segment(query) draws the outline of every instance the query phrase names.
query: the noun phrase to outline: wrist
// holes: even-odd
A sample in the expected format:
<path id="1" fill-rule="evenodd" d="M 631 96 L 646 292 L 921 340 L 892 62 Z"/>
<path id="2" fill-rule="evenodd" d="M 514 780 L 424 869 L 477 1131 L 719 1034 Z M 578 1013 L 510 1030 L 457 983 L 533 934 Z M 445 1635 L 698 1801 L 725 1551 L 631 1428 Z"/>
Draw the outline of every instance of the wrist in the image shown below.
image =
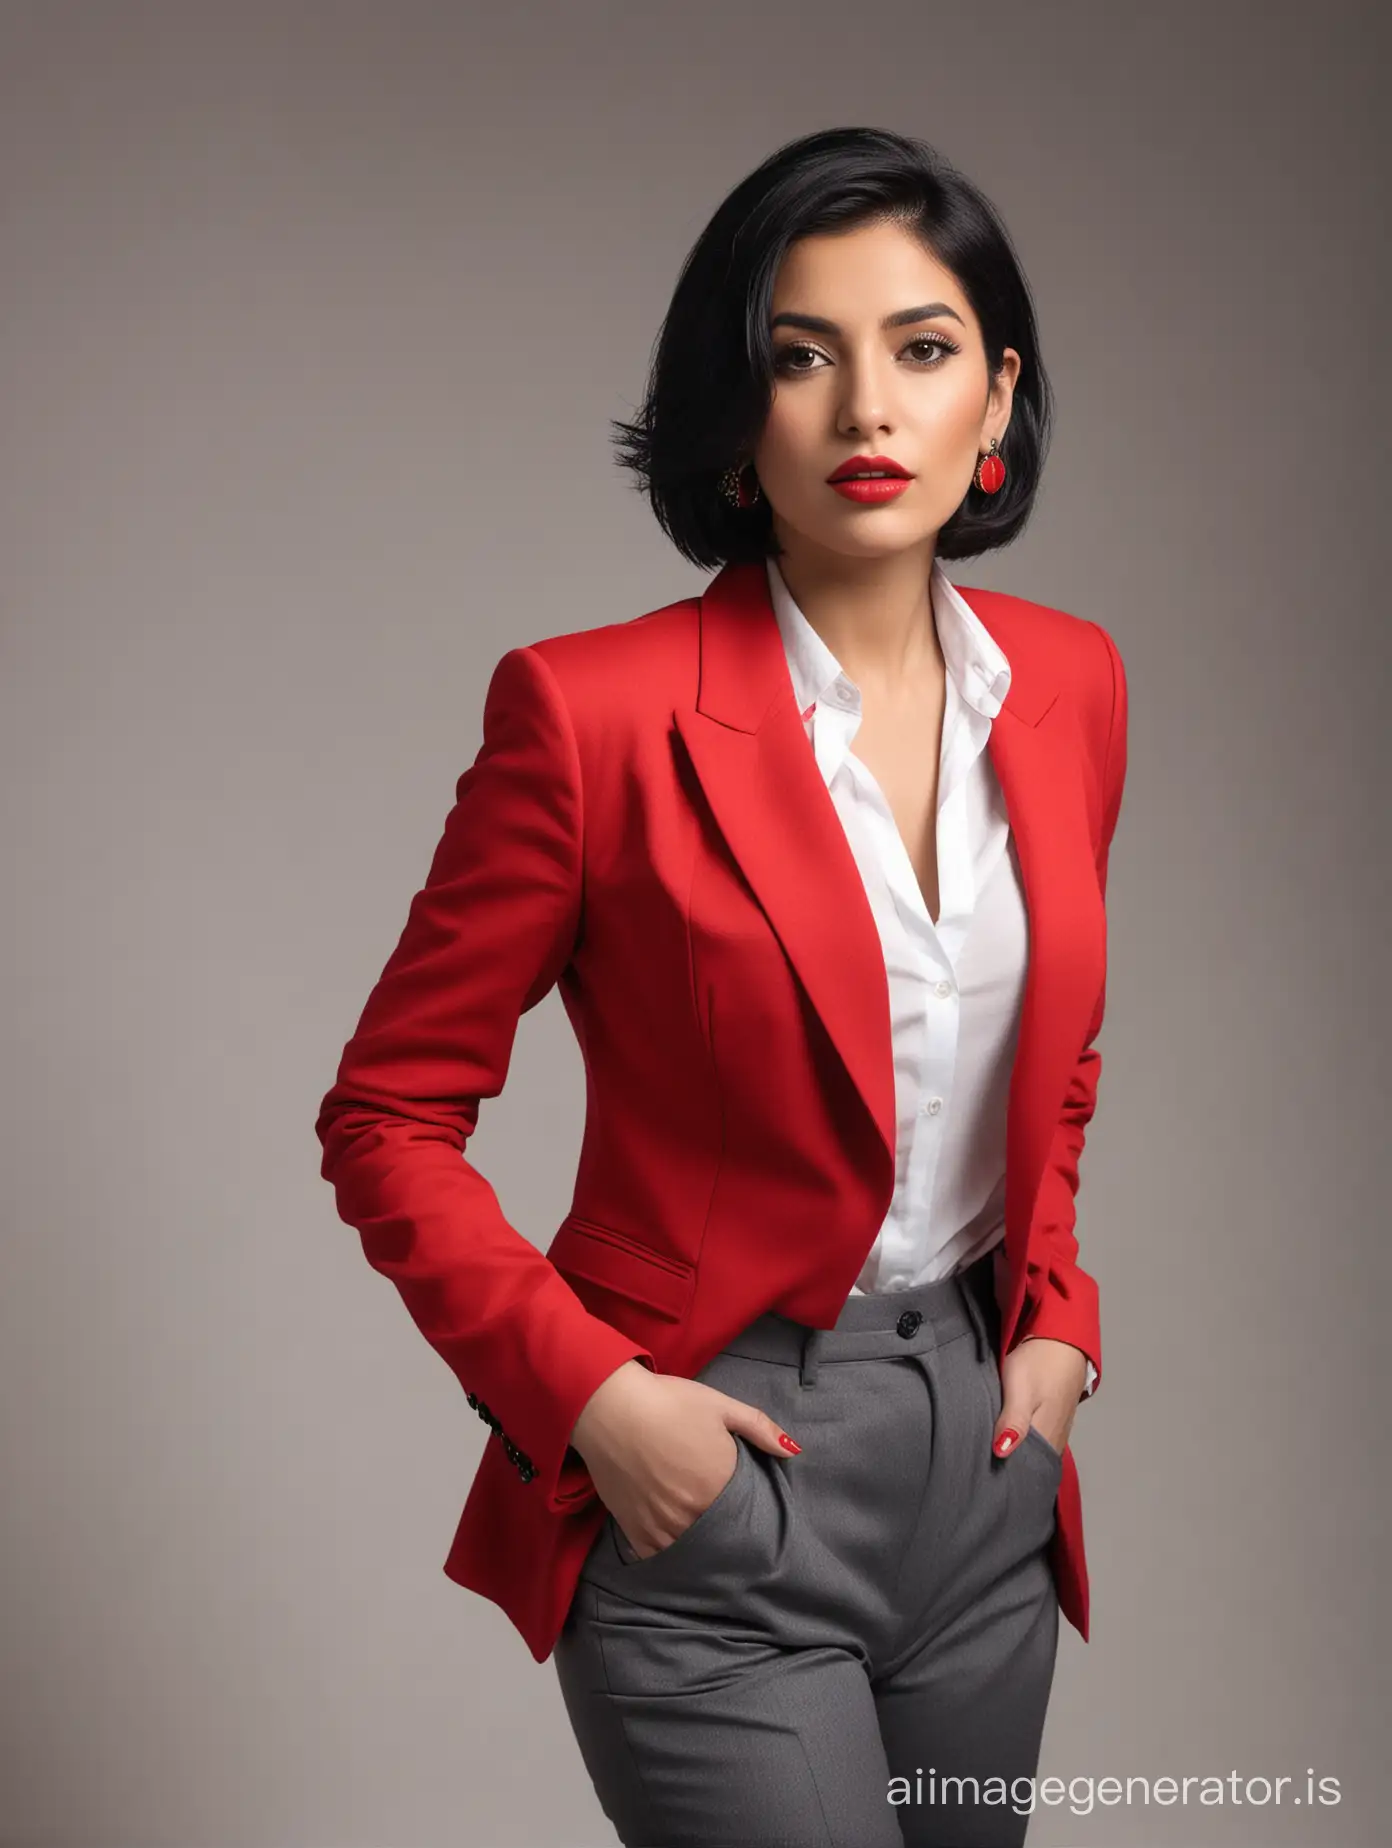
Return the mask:
<path id="1" fill-rule="evenodd" d="M 639 1378 L 652 1379 L 652 1371 L 636 1358 L 630 1358 L 622 1363 L 600 1383 L 583 1406 L 570 1435 L 570 1444 L 584 1459 L 586 1447 L 607 1434 L 616 1407 L 628 1399 L 635 1389 L 635 1383 Z"/>

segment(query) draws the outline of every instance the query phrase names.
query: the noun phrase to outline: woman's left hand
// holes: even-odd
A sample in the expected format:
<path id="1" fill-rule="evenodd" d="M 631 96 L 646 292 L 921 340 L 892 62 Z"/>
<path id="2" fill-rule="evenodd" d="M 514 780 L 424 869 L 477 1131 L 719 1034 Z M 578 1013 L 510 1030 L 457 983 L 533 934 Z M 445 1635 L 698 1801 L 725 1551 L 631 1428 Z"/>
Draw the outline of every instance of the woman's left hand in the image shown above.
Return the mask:
<path id="1" fill-rule="evenodd" d="M 1057 1339 L 1040 1336 L 1026 1336 L 1006 1355 L 1001 1368 L 1003 1407 L 992 1434 L 992 1449 L 996 1455 L 1012 1455 L 1031 1423 L 1060 1454 L 1066 1446 L 1087 1377 L 1087 1358 L 1079 1348 Z M 1012 1430 L 1015 1434 L 1004 1449 L 1000 1446 L 1001 1437 Z"/>

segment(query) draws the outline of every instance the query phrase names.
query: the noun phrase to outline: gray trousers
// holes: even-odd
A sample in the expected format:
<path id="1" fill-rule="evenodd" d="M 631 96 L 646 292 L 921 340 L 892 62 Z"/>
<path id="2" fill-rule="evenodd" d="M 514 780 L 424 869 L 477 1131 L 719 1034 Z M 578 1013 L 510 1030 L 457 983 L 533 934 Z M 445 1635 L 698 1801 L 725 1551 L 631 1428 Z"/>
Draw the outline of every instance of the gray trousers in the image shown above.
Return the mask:
<path id="1" fill-rule="evenodd" d="M 849 1297 L 833 1330 L 817 1331 L 772 1313 L 751 1324 L 695 1377 L 763 1409 L 803 1447 L 800 1456 L 771 1455 L 737 1434 L 735 1471 L 710 1504 L 667 1548 L 640 1559 L 609 1516 L 589 1554 L 553 1658 L 573 1731 L 601 1805 L 626 1848 L 1005 1848 L 1024 1841 L 1058 1639 L 1059 1610 L 1047 1553 L 1063 1459 L 1033 1427 L 1004 1459 L 990 1454 L 990 1431 L 1002 1407 L 990 1255 L 957 1276 L 903 1291 Z"/>

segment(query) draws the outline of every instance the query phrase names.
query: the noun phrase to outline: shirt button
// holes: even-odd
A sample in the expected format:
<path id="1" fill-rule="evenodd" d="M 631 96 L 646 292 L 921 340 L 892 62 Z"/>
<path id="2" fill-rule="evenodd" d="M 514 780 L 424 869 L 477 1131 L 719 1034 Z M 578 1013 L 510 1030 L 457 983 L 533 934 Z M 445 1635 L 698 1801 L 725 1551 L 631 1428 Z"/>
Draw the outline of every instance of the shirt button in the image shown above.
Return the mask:
<path id="1" fill-rule="evenodd" d="M 942 1109 L 943 1101 L 941 1097 L 934 1097 L 920 1107 L 920 1113 L 927 1115 L 938 1115 Z"/>
<path id="2" fill-rule="evenodd" d="M 935 991 L 936 996 L 940 998 L 945 998 L 949 996 L 951 992 L 951 984 L 946 980 L 941 980 L 936 984 Z"/>

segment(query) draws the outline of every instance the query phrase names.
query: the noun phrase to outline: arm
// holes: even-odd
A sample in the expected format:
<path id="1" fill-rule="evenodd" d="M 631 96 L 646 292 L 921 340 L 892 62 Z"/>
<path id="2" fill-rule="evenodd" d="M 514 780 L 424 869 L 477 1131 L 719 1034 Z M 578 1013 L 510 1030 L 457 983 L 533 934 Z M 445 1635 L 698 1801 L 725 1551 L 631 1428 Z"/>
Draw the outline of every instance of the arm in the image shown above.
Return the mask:
<path id="1" fill-rule="evenodd" d="M 1076 1208 L 1080 1161 L 1096 1100 L 1101 1057 L 1094 1044 L 1103 1022 L 1106 986 L 1104 977 L 1065 1098 L 1037 1197 L 1030 1247 L 1043 1255 L 1029 1259 L 1025 1308 L 1017 1341 L 1040 1336 L 1065 1341 L 1080 1349 L 1090 1362 L 1085 1397 L 1100 1383 L 1100 1332 L 1096 1281 L 1077 1265 Z M 1111 720 L 1104 762 L 1102 834 L 1096 862 L 1099 883 L 1105 902 L 1109 852 L 1119 813 L 1127 765 L 1128 721 L 1127 683 L 1120 655 L 1108 632 L 1092 623 L 1105 645 L 1110 666 Z"/>
<path id="2" fill-rule="evenodd" d="M 394 1282 L 418 1328 L 460 1379 L 481 1417 L 495 1429 L 519 1475 L 555 1509 L 576 1498 L 577 1466 L 565 1458 L 572 1427 L 596 1387 L 628 1359 L 654 1364 L 645 1349 L 587 1311 L 550 1261 L 505 1219 L 492 1185 L 463 1157 L 483 1097 L 501 1093 L 519 1019 L 551 989 L 570 956 L 581 912 L 583 814 L 579 759 L 565 704 L 548 666 L 534 650 L 519 646 L 498 661 L 485 698 L 482 748 L 462 776 L 423 888 L 415 895 L 399 942 L 371 993 L 316 1120 L 324 1177 L 334 1185 L 339 1216 L 358 1229 L 367 1261 Z"/>

